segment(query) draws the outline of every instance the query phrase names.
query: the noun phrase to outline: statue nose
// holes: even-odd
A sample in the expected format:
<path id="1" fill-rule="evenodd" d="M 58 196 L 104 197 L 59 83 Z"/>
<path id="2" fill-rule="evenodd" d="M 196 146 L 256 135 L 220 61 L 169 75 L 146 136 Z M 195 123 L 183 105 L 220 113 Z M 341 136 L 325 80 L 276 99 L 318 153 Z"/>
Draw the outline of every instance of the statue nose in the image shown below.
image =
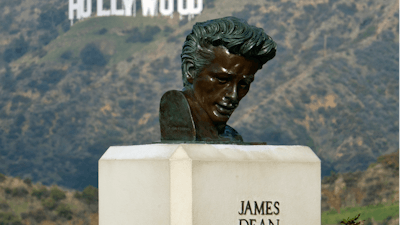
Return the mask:
<path id="1" fill-rule="evenodd" d="M 238 99 L 237 86 L 235 85 L 231 85 L 233 86 L 230 86 L 225 96 L 229 100 L 231 104 L 236 105 L 238 104 Z"/>

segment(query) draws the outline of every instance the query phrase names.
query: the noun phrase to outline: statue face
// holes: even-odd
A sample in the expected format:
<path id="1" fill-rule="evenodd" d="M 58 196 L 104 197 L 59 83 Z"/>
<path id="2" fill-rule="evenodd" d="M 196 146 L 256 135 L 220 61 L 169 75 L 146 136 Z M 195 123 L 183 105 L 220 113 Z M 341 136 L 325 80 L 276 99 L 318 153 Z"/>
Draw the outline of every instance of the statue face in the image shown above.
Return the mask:
<path id="1" fill-rule="evenodd" d="M 249 90 L 251 82 L 254 80 L 254 75 L 257 71 L 259 67 L 259 63 L 253 60 L 247 59 L 239 55 L 231 54 L 227 49 L 220 47 L 214 48 L 215 59 L 207 66 L 195 77 L 188 77 L 188 82 L 192 83 L 194 96 L 198 103 L 205 111 L 214 124 L 226 124 L 231 115 L 238 105 L 240 100 L 246 95 Z"/>

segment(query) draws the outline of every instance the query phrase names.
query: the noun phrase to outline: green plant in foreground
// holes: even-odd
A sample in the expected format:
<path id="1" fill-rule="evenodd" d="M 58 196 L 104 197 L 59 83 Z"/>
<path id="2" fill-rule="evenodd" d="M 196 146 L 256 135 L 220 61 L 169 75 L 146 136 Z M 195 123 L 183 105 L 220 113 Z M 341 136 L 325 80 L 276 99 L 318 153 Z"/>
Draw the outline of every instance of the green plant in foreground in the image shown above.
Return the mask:
<path id="1" fill-rule="evenodd" d="M 348 217 L 347 221 L 346 219 L 344 219 L 340 222 L 341 224 L 350 225 L 360 225 L 361 223 L 361 221 L 357 222 L 356 221 L 360 216 L 360 214 L 357 214 L 359 215 L 351 219 Z"/>
<path id="2" fill-rule="evenodd" d="M 352 218 L 356 215 L 360 213 L 361 215 L 358 220 L 366 220 L 369 218 L 373 218 L 376 221 L 380 222 L 384 221 L 388 217 L 398 217 L 399 207 L 399 203 L 397 202 L 392 204 L 383 204 L 363 206 L 350 207 L 342 208 L 341 210 L 341 214 L 339 214 L 333 209 L 329 211 L 323 212 L 321 216 L 321 220 L 322 224 L 339 224 L 343 219 L 348 217 Z M 363 223 L 367 225 L 367 220 Z"/>

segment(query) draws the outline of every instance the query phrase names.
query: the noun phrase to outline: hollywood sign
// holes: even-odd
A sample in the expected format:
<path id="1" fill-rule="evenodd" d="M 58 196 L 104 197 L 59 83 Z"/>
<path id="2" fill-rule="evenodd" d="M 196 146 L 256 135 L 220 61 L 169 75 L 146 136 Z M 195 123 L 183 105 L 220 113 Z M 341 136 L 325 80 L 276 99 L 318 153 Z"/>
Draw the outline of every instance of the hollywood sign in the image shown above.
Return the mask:
<path id="1" fill-rule="evenodd" d="M 136 16 L 136 0 L 122 0 L 122 8 L 118 9 L 117 6 L 117 0 L 110 0 L 110 9 L 103 9 L 103 0 L 97 0 L 97 16 Z M 174 10 L 174 0 L 141 0 L 142 15 L 145 17 L 150 15 L 151 16 L 155 16 L 159 13 L 164 16 L 168 16 L 172 17 Z M 71 20 L 71 25 L 72 27 L 74 18 L 79 20 L 90 17 L 92 13 L 92 0 L 69 0 L 69 20 Z M 200 14 L 203 9 L 203 0 L 177 0 L 177 10 L 181 18 L 187 14 L 189 20 L 194 17 L 195 14 Z"/>

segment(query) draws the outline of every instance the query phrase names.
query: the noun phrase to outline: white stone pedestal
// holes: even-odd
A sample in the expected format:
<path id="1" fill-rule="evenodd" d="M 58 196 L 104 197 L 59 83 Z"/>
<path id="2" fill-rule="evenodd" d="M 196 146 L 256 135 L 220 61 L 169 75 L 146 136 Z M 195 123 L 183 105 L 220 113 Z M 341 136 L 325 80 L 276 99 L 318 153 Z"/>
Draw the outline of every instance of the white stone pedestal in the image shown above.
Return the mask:
<path id="1" fill-rule="evenodd" d="M 110 147 L 99 161 L 99 225 L 134 225 L 138 224 L 153 225 L 286 225 L 321 225 L 321 172 L 320 161 L 310 148 L 302 146 L 240 145 L 196 144 L 152 144 L 147 145 Z"/>

